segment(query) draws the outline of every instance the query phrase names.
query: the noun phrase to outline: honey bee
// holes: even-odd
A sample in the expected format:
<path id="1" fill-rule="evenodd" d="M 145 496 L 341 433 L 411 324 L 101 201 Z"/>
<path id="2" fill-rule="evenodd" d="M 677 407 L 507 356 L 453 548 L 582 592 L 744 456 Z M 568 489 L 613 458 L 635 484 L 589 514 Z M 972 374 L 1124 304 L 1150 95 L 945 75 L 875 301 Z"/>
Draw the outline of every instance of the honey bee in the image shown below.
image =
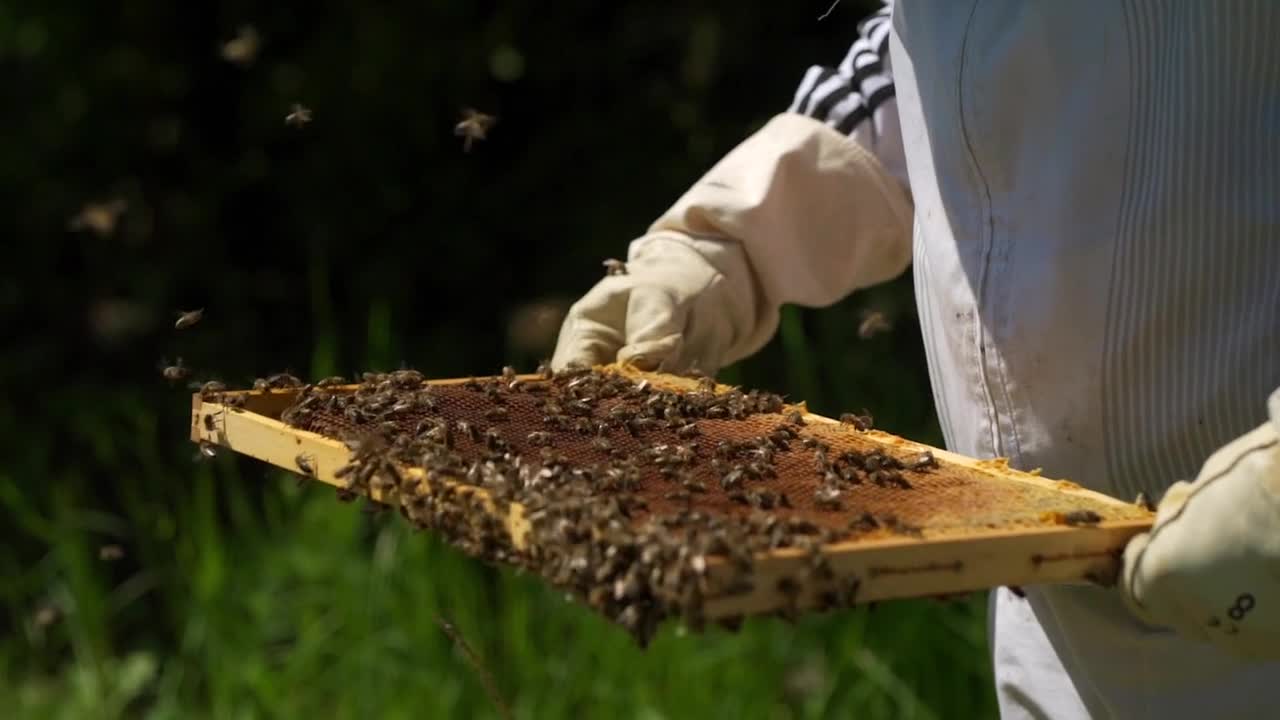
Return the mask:
<path id="1" fill-rule="evenodd" d="M 936 468 L 938 464 L 931 451 L 926 450 L 912 459 L 909 465 L 911 469 L 919 471 L 930 468 Z"/>
<path id="2" fill-rule="evenodd" d="M 186 379 L 190 374 L 190 370 L 184 364 L 180 356 L 173 365 L 165 365 L 162 369 L 162 375 L 167 381 L 174 382 L 180 381 Z"/>
<path id="3" fill-rule="evenodd" d="M 208 413 L 203 416 L 203 423 L 206 430 L 211 433 L 216 431 L 216 426 L 213 414 L 212 413 Z"/>
<path id="4" fill-rule="evenodd" d="M 475 141 L 487 139 L 487 132 L 496 124 L 497 120 L 495 116 L 483 113 L 471 108 L 463 110 L 463 119 L 455 125 L 454 134 L 464 138 L 463 143 L 464 152 L 470 152 L 472 146 Z"/>
<path id="5" fill-rule="evenodd" d="M 312 121 L 312 110 L 296 102 L 292 104 L 290 111 L 285 118 L 285 124 L 291 127 L 302 127 Z"/>
<path id="6" fill-rule="evenodd" d="M 328 387 L 342 385 L 346 384 L 347 380 L 341 376 L 332 376 L 321 379 L 315 383 L 316 387 Z"/>
<path id="7" fill-rule="evenodd" d="M 254 26 L 246 25 L 239 29 L 236 36 L 222 45 L 221 52 L 221 57 L 228 62 L 242 67 L 246 67 L 252 64 L 258 54 L 261 44 L 261 39 Z"/>
<path id="8" fill-rule="evenodd" d="M 100 237 L 108 237 L 114 232 L 120 217 L 126 211 L 128 206 L 127 201 L 122 198 L 116 198 L 109 201 L 98 203 L 87 203 L 68 223 L 69 229 L 73 231 L 89 230 Z"/>
<path id="9" fill-rule="evenodd" d="M 687 491 L 691 493 L 707 493 L 707 488 L 705 483 L 691 477 L 687 477 L 681 482 L 682 487 Z"/>
<path id="10" fill-rule="evenodd" d="M 1157 510 L 1153 503 L 1149 500 L 1145 493 L 1139 492 L 1134 500 L 1134 504 L 1150 512 Z"/>
<path id="11" fill-rule="evenodd" d="M 892 329 L 892 325 L 884 313 L 874 310 L 863 311 L 861 323 L 859 324 L 858 333 L 859 337 L 864 340 L 869 339 L 880 333 L 888 331 Z"/>
<path id="12" fill-rule="evenodd" d="M 195 310 L 180 312 L 174 326 L 176 330 L 182 330 L 190 328 L 202 320 L 204 313 L 204 309 L 200 308 Z"/>
<path id="13" fill-rule="evenodd" d="M 1065 524 L 1074 526 L 1087 525 L 1095 525 L 1102 520 L 1101 516 L 1097 513 L 1091 510 L 1075 510 L 1067 513 L 1063 514 L 1062 519 Z"/>
<path id="14" fill-rule="evenodd" d="M 227 386 L 219 381 L 213 380 L 204 383 L 200 387 L 200 394 L 203 396 L 208 396 L 227 391 Z"/>
<path id="15" fill-rule="evenodd" d="M 204 458 L 212 458 L 217 456 L 217 446 L 208 441 L 202 440 L 199 443 L 199 454 Z"/>
<path id="16" fill-rule="evenodd" d="M 675 490 L 669 492 L 664 495 L 664 498 L 672 502 L 683 503 L 689 503 L 692 499 L 691 493 L 687 490 Z"/>
<path id="17" fill-rule="evenodd" d="M 314 476 L 316 473 L 313 461 L 307 454 L 298 454 L 295 458 L 295 464 L 305 475 Z"/>
<path id="18" fill-rule="evenodd" d="M 551 433 L 546 431 L 533 431 L 527 434 L 526 438 L 529 443 L 538 446 L 551 446 L 553 437 Z"/>
<path id="19" fill-rule="evenodd" d="M 287 373 L 277 373 L 266 378 L 267 385 L 271 388 L 294 388 L 303 386 L 302 381 L 294 375 Z"/>
<path id="20" fill-rule="evenodd" d="M 60 609 L 56 606 L 51 604 L 46 604 L 38 608 L 33 617 L 33 621 L 36 626 L 41 628 L 48 627 L 58 622 L 62 616 Z"/>
<path id="21" fill-rule="evenodd" d="M 839 419 L 841 423 L 853 426 L 857 431 L 865 431 L 871 429 L 873 424 L 873 420 L 870 414 L 864 409 L 861 415 L 850 413 L 842 413 Z"/>
<path id="22" fill-rule="evenodd" d="M 720 482 L 722 487 L 726 489 L 734 489 L 741 486 L 746 476 L 746 471 L 740 466 L 734 467 L 722 476 Z"/>
<path id="23" fill-rule="evenodd" d="M 804 426 L 806 423 L 801 412 L 797 410 L 792 410 L 785 413 L 785 418 L 788 423 L 798 426 Z"/>
<path id="24" fill-rule="evenodd" d="M 607 276 L 612 276 L 625 275 L 628 273 L 626 263 L 619 260 L 610 258 L 603 261 L 602 265 L 605 267 Z"/>
<path id="25" fill-rule="evenodd" d="M 500 433 L 495 429 L 491 428 L 484 432 L 483 438 L 486 445 L 489 449 L 497 451 L 503 450 L 507 447 L 507 443 Z"/>
<path id="26" fill-rule="evenodd" d="M 481 434 L 478 428 L 473 424 L 464 420 L 460 420 L 455 423 L 458 432 L 464 435 L 474 444 L 478 444 L 481 440 Z"/>
<path id="27" fill-rule="evenodd" d="M 101 560 L 110 562 L 119 560 L 123 558 L 125 553 L 122 547 L 116 544 L 108 544 L 100 547 L 98 555 Z"/>
<path id="28" fill-rule="evenodd" d="M 495 406 L 485 411 L 484 416 L 486 419 L 499 422 L 507 420 L 509 416 L 509 412 L 505 406 Z"/>
<path id="29" fill-rule="evenodd" d="M 678 438 L 685 439 L 690 439 L 699 435 L 700 431 L 695 423 L 687 423 L 677 428 L 675 432 Z"/>
<path id="30" fill-rule="evenodd" d="M 821 508 L 829 510 L 840 510 L 842 506 L 841 501 L 841 492 L 838 487 L 829 484 L 819 487 L 814 494 L 814 501 L 815 505 Z"/>

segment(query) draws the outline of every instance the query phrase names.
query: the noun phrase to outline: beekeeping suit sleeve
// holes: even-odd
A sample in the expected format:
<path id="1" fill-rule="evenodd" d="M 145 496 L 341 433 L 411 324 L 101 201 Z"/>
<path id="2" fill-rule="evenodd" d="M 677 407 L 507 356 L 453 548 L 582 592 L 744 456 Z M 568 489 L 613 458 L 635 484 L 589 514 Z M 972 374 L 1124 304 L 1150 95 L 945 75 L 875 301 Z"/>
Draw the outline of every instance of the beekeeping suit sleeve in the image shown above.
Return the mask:
<path id="1" fill-rule="evenodd" d="M 647 368 L 717 370 L 758 350 L 776 331 L 780 306 L 787 302 L 816 308 L 834 303 L 854 290 L 893 278 L 909 264 L 911 211 L 888 56 L 888 9 L 863 21 L 859 37 L 839 67 L 810 67 L 795 95 L 792 105 L 726 155 L 629 247 L 626 274 L 606 277 L 571 308 L 562 327 L 552 366 L 620 361 Z"/>
<path id="2" fill-rule="evenodd" d="M 1179 482 L 1170 487 L 1160 502 L 1152 532 L 1136 537 L 1126 548 L 1122 588 L 1129 608 L 1149 625 L 1167 627 L 1246 657 L 1264 660 L 1280 660 L 1280 389 L 1268 399 L 1270 421 L 1221 448 L 1206 461 L 1194 483 Z"/>

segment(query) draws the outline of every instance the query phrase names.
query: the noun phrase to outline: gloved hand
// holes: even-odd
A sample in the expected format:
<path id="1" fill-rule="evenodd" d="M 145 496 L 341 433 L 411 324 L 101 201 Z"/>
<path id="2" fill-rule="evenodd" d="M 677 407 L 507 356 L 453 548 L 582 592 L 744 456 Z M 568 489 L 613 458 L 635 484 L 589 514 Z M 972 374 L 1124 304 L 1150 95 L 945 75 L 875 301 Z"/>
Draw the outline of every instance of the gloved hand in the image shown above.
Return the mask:
<path id="1" fill-rule="evenodd" d="M 1259 659 L 1280 659 L 1280 389 L 1269 400 L 1270 421 L 1222 448 L 1208 459 L 1194 483 L 1178 482 L 1171 487 L 1159 504 L 1152 532 L 1135 537 L 1126 548 L 1122 590 L 1132 613 L 1148 624 L 1171 628 L 1187 636 L 1210 642 L 1239 655 Z"/>
<path id="2" fill-rule="evenodd" d="M 693 367 L 710 374 L 762 347 L 777 329 L 780 306 L 788 303 L 817 308 L 833 303 L 859 288 L 887 280 L 904 271 L 911 256 L 911 204 L 905 189 L 868 148 L 811 117 L 788 113 L 779 115 L 725 156 L 630 246 L 627 274 L 606 277 L 569 310 L 551 366 L 629 362 L 642 368 L 678 371 Z"/>
<path id="3" fill-rule="evenodd" d="M 742 247 L 735 241 L 694 238 L 677 231 L 659 231 L 632 242 L 625 274 L 607 276 L 571 307 L 564 322 L 551 366 L 560 368 L 572 363 L 592 365 L 616 361 L 649 370 L 656 369 L 678 372 L 694 368 L 710 374 L 762 346 L 776 323 L 761 320 L 760 314 L 777 313 L 776 308 L 762 308 L 754 277 Z"/>

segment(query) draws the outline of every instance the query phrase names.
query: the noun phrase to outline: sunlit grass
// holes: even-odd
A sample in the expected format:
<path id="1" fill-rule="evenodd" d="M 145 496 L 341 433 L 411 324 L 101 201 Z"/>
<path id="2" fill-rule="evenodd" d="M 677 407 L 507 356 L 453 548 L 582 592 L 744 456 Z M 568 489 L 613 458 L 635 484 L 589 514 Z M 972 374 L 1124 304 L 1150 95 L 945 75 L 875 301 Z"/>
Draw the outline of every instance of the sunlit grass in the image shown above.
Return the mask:
<path id="1" fill-rule="evenodd" d="M 982 635 L 972 631 L 982 614 L 977 601 L 950 606 L 914 601 L 804 618 L 793 625 L 774 619 L 753 620 L 738 635 L 716 630 L 698 636 L 669 625 L 646 651 L 639 650 L 622 632 L 528 576 L 480 566 L 393 516 L 371 517 L 355 506 L 340 505 L 320 486 L 301 489 L 276 472 L 259 481 L 237 476 L 233 462 L 195 478 L 191 505 L 183 513 L 156 591 L 176 602 L 180 612 L 169 618 L 174 646 L 126 648 L 107 654 L 104 641 L 130 613 L 109 602 L 116 590 L 90 556 L 89 537 L 68 529 L 55 561 L 71 601 L 65 621 L 49 629 L 44 641 L 69 651 L 51 676 L 21 669 L 22 641 L 5 644 L 6 677 L 24 681 L 4 688 L 23 717 L 56 716 L 107 717 L 131 708 L 184 717 L 498 717 L 482 685 L 433 620 L 438 612 L 451 619 L 484 659 L 516 717 L 822 717 L 834 714 L 867 717 L 948 717 L 956 707 L 976 712 L 985 706 L 988 690 L 985 666 L 973 660 L 981 654 Z M 258 510 L 249 508 L 264 482 L 268 500 Z M 216 492 L 215 483 L 240 489 Z"/>

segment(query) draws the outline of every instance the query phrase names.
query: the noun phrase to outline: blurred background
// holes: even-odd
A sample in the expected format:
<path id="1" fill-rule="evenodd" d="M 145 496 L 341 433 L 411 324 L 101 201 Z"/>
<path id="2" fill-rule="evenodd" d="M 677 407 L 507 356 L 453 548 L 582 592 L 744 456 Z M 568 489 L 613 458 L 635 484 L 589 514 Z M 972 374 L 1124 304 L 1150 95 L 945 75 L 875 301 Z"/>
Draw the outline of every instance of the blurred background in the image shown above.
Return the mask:
<path id="1" fill-rule="evenodd" d="M 807 65 L 840 61 L 870 3 L 844 0 L 819 22 L 829 2 L 748 6 L 723 0 L 676 3 L 483 1 L 279 2 L 0 0 L 0 64 L 6 101 L 0 111 L 0 232 L 6 240 L 0 294 L 5 340 L 0 353 L 1 402 L 0 707 L 21 718 L 498 717 L 482 682 L 434 619 L 447 616 L 481 656 L 514 717 L 944 718 L 993 716 L 980 596 L 952 604 L 902 602 L 785 622 L 755 619 L 739 633 L 688 634 L 672 624 L 643 652 L 621 632 L 528 576 L 478 565 L 391 515 L 375 516 L 263 465 L 223 455 L 201 463 L 187 438 L 191 390 L 160 378 L 161 363 L 181 357 L 199 380 L 218 378 L 235 387 L 284 369 L 310 377 L 412 366 L 436 377 L 489 373 L 508 363 L 527 371 L 550 354 L 565 306 L 602 276 L 602 267 L 722 155 L 786 106 Z M 905 277 L 822 310 L 787 308 L 779 335 L 761 354 L 721 374 L 724 380 L 787 394 L 826 414 L 868 408 L 885 430 L 939 444 L 910 289 Z M 466 152 L 452 129 L 468 106 L 499 117 L 487 137 Z M 881 313 L 892 329 L 864 338 L 858 331 L 867 312 Z M 173 331 L 178 310 L 207 309 L 194 329 Z M 311 110 L 311 123 L 285 122 L 295 102 Z"/>

